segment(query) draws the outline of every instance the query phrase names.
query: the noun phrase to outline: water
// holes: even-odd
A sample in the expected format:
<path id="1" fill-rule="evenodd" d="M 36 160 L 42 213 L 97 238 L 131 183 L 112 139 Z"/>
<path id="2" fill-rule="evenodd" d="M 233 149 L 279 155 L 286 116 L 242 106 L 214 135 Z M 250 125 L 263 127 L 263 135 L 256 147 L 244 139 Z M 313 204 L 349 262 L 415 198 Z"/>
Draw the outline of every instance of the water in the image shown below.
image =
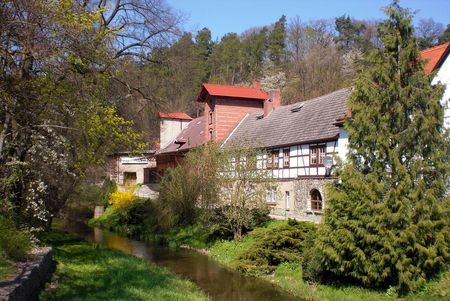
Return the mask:
<path id="1" fill-rule="evenodd" d="M 76 233 L 88 240 L 108 247 L 114 249 L 143 258 L 149 261 L 168 268 L 177 274 L 189 279 L 204 291 L 212 300 L 219 301 L 294 301 L 303 300 L 279 290 L 274 285 L 256 278 L 243 275 L 225 268 L 216 263 L 207 256 L 190 250 L 170 248 L 140 241 L 131 239 L 111 232 L 78 224 L 73 224 L 65 228 L 69 231 Z"/>

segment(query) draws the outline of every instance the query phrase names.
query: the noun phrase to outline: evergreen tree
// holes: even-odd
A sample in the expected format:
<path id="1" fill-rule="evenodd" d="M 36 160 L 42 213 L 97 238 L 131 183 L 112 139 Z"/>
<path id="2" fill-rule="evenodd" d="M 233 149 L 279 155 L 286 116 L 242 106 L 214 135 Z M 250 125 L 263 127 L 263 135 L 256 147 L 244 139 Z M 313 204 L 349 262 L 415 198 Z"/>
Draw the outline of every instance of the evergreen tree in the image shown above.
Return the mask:
<path id="1" fill-rule="evenodd" d="M 443 90 L 441 86 L 430 86 L 430 77 L 423 72 L 423 62 L 418 60 L 419 54 L 415 39 L 409 10 L 401 8 L 395 0 L 386 10 L 388 18 L 379 27 L 379 36 L 383 43 L 382 48 L 373 50 L 367 58 L 366 67 L 357 80 L 349 104 L 352 114 L 345 126 L 349 134 L 349 158 L 337 172 L 342 182 L 329 188 L 326 214 L 323 227 L 316 243 L 324 272 L 329 275 L 333 274 L 341 279 L 347 278 L 371 287 L 395 286 L 399 293 L 415 290 L 449 262 L 449 198 L 445 196 L 449 165 L 449 142 L 442 130 L 443 110 L 439 103 Z"/>
<path id="2" fill-rule="evenodd" d="M 286 54 L 285 48 L 286 32 L 286 17 L 283 15 L 275 24 L 268 38 L 268 45 L 269 59 L 278 66 L 285 58 Z"/>
<path id="3" fill-rule="evenodd" d="M 367 36 L 363 35 L 367 27 L 361 22 L 358 23 L 350 19 L 350 17 L 344 15 L 335 19 L 335 27 L 338 35 L 335 39 L 336 43 L 342 48 L 347 50 L 350 49 L 357 49 L 363 52 L 367 52 L 371 45 L 371 44 Z"/>

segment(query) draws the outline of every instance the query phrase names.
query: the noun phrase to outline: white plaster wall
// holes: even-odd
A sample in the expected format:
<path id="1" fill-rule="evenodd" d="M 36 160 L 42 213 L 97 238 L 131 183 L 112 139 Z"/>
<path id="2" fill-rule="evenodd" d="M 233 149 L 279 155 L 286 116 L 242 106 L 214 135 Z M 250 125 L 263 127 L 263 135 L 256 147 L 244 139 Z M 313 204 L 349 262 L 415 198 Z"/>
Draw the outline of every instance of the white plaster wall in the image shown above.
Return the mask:
<path id="1" fill-rule="evenodd" d="M 432 84 L 436 84 L 440 82 L 442 84 L 446 85 L 445 91 L 443 96 L 441 100 L 441 103 L 444 108 L 444 125 L 448 130 L 450 127 L 450 59 L 448 54 L 446 59 L 441 66 L 435 77 L 432 82 Z"/>
<path id="2" fill-rule="evenodd" d="M 189 124 L 189 120 L 173 119 L 165 119 L 165 118 L 160 120 L 160 145 L 161 149 L 165 147 L 176 138 L 181 131 Z"/>
<path id="3" fill-rule="evenodd" d="M 140 184 L 144 183 L 144 169 L 147 168 L 155 168 L 156 166 L 156 160 L 154 158 L 148 159 L 146 160 L 148 161 L 144 164 L 123 164 L 119 158 L 119 175 L 118 184 L 123 184 L 124 178 L 124 172 L 136 172 L 136 176 L 137 178 L 135 183 Z"/>
<path id="4" fill-rule="evenodd" d="M 340 159 L 344 161 L 348 152 L 348 134 L 346 130 L 342 127 L 341 126 L 339 134 L 339 138 L 337 142 L 336 148 L 337 154 Z"/>

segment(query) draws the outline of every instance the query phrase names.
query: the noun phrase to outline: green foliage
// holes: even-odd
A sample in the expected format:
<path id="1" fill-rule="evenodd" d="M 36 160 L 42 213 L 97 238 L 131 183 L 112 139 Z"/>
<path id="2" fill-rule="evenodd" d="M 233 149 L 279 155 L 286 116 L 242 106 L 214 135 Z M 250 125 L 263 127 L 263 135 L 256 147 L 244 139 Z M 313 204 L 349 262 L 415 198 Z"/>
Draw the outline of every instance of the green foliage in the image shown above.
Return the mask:
<path id="1" fill-rule="evenodd" d="M 286 56 L 285 46 L 286 34 L 286 16 L 283 15 L 275 24 L 268 38 L 268 56 L 271 61 L 277 65 L 281 64 L 285 60 Z"/>
<path id="2" fill-rule="evenodd" d="M 379 35 L 384 47 L 372 51 L 367 60 L 365 70 L 360 74 L 349 102 L 353 117 L 345 124 L 349 135 L 350 156 L 342 168 L 337 171 L 342 183 L 328 188 L 328 205 L 323 226 L 319 232 L 316 247 L 322 271 L 326 275 L 357 282 L 369 287 L 385 287 L 394 286 L 400 294 L 416 290 L 449 262 L 449 198 L 445 196 L 449 167 L 449 142 L 442 130 L 443 110 L 439 103 L 442 93 L 442 86 L 430 86 L 430 79 L 423 71 L 423 62 L 417 62 L 419 54 L 413 34 L 410 12 L 399 7 L 396 0 L 386 11 L 388 18 L 379 26 Z"/>
<path id="3" fill-rule="evenodd" d="M 110 195 L 118 189 L 116 182 L 108 177 L 107 176 L 103 182 L 101 189 L 101 194 L 99 200 L 103 205 L 107 205 L 110 198 Z"/>
<path id="4" fill-rule="evenodd" d="M 339 44 L 341 48 L 345 48 L 349 49 L 352 48 L 357 49 L 366 53 L 371 45 L 369 40 L 367 36 L 364 36 L 364 31 L 367 29 L 363 23 L 358 23 L 350 19 L 350 17 L 344 15 L 335 19 L 335 25 L 338 35 L 334 40 Z"/>
<path id="5" fill-rule="evenodd" d="M 4 255 L 0 255 L 0 282 L 6 280 L 15 274 L 16 270 L 16 268 L 14 264 L 3 256 Z"/>
<path id="6" fill-rule="evenodd" d="M 111 193 L 116 191 L 117 187 L 116 183 L 108 178 L 106 178 L 101 186 L 83 183 L 79 184 L 75 190 L 70 195 L 64 207 L 60 213 L 60 216 L 69 220 L 87 220 L 93 217 L 94 209 L 96 205 L 107 205 Z"/>
<path id="7" fill-rule="evenodd" d="M 0 257 L 4 258 L 5 257 L 9 259 L 17 261 L 26 259 L 27 256 L 32 246 L 32 239 L 30 233 L 25 231 L 21 231 L 17 229 L 13 221 L 3 216 L 0 216 Z"/>
<path id="8" fill-rule="evenodd" d="M 56 272 L 58 284 L 55 288 L 50 288 L 40 293 L 39 300 L 157 300 L 183 300 L 202 301 L 208 299 L 194 284 L 187 280 L 183 279 L 166 269 L 147 262 L 142 259 L 113 250 L 95 247 L 91 244 L 82 241 L 74 236 L 61 233 L 52 233 L 42 240 L 53 246 L 54 258 L 58 263 Z"/>
<path id="9" fill-rule="evenodd" d="M 306 249 L 306 239 L 315 229 L 314 224 L 306 222 L 298 222 L 294 220 L 289 220 L 288 222 L 272 228 L 264 229 L 257 229 L 250 233 L 255 243 L 245 252 L 238 257 L 239 262 L 236 266 L 237 269 L 251 274 L 266 273 L 272 273 L 279 264 L 286 262 L 295 262 L 299 264 L 303 261 L 303 253 Z"/>
<path id="10" fill-rule="evenodd" d="M 303 260 L 303 253 L 306 251 L 307 243 L 306 239 L 311 235 L 315 234 L 316 225 L 306 222 L 298 222 L 294 220 L 288 221 L 273 221 L 266 224 L 266 226 L 257 228 L 243 236 L 241 240 L 223 241 L 216 242 L 210 249 L 210 256 L 222 263 L 245 273 L 255 275 L 265 275 L 273 273 L 281 263 L 291 263 L 300 265 Z"/>
<path id="11" fill-rule="evenodd" d="M 134 237 L 141 238 L 148 238 L 154 232 L 158 230 L 157 221 L 158 215 L 159 213 L 158 208 L 152 200 L 148 199 L 137 199 L 125 207 L 117 207 L 109 206 L 100 217 L 90 220 L 88 225 L 97 226 Z"/>

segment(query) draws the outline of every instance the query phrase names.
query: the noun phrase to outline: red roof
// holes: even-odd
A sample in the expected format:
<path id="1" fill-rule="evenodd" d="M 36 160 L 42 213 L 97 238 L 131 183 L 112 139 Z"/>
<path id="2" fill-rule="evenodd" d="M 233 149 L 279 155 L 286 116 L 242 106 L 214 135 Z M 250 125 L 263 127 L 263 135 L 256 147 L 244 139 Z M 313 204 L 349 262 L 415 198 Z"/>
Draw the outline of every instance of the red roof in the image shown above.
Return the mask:
<path id="1" fill-rule="evenodd" d="M 192 118 L 190 116 L 183 112 L 159 112 L 159 118 L 164 118 L 177 119 L 188 120 L 192 120 Z"/>
<path id="2" fill-rule="evenodd" d="M 427 60 L 426 64 L 424 69 L 426 73 L 431 73 L 437 69 L 445 58 L 450 49 L 450 42 L 447 42 L 447 43 L 423 50 L 420 52 L 421 56 L 421 58 Z"/>
<path id="3" fill-rule="evenodd" d="M 213 84 L 206 84 L 206 83 L 202 85 L 202 89 L 199 96 L 197 100 L 202 102 L 206 100 L 206 94 L 213 96 L 231 97 L 240 98 L 247 98 L 252 99 L 265 100 L 270 98 L 268 94 L 261 89 L 251 88 L 248 87 L 232 86 Z"/>

